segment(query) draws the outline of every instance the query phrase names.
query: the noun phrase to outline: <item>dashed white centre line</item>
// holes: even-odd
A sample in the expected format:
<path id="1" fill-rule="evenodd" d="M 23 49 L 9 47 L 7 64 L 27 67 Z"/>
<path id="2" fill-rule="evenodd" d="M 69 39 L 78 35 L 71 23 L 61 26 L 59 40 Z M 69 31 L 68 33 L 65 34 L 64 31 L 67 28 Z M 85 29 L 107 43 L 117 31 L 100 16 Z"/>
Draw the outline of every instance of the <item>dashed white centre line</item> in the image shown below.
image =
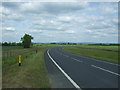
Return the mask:
<path id="1" fill-rule="evenodd" d="M 84 62 L 79 60 L 77 60 L 79 59 L 71 58 L 74 60 L 78 62 Z"/>
<path id="2" fill-rule="evenodd" d="M 116 75 L 120 76 L 120 74 L 110 71 L 100 67 L 93 65 L 91 65 L 91 66 L 102 70 L 110 73 Z"/>

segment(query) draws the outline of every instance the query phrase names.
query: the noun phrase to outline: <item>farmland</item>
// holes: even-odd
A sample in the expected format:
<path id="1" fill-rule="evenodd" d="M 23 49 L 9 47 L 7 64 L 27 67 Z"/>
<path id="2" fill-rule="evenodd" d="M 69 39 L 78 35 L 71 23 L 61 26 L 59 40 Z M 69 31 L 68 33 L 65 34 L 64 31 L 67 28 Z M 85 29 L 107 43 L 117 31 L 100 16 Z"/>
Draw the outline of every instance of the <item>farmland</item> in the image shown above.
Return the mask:
<path id="1" fill-rule="evenodd" d="M 118 62 L 118 54 L 119 50 L 118 52 L 118 46 L 108 46 L 94 45 L 82 45 L 80 46 L 66 47 L 63 48 L 64 51 L 71 52 L 71 53 L 80 55 L 89 57 L 97 59 L 106 61 L 110 62 L 115 63 L 120 63 L 120 62 Z"/>

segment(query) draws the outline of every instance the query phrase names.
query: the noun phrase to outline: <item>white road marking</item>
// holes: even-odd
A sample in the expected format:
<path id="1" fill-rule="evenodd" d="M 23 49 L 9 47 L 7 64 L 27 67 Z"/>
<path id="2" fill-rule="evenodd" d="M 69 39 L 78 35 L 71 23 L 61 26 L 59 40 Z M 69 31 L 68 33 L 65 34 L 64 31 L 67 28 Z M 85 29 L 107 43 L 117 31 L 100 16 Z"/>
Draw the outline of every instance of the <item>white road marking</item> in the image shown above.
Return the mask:
<path id="1" fill-rule="evenodd" d="M 119 64 L 112 63 L 110 62 L 99 60 L 92 58 L 91 59 L 98 62 L 100 62 L 105 63 L 113 65 L 120 66 Z M 90 59 L 90 57 L 80 56 L 81 57 L 85 58 Z M 79 56 L 80 55 L 72 54 L 73 55 Z M 61 50 L 61 49 L 60 48 L 60 50 Z M 62 49 L 62 51 L 63 51 L 63 50 Z M 65 51 L 64 50 L 64 52 L 65 52 Z"/>
<path id="2" fill-rule="evenodd" d="M 110 73 L 116 75 L 120 76 L 120 74 L 110 71 L 100 67 L 93 65 L 91 65 L 91 66 L 102 70 Z"/>
<path id="3" fill-rule="evenodd" d="M 48 49 L 47 53 L 49 57 L 52 61 L 58 68 L 66 77 L 75 87 L 76 88 L 80 90 L 82 89 L 70 78 L 70 75 L 69 77 L 67 73 L 65 73 L 65 72 L 54 60 L 51 56 L 50 57 L 49 51 Z"/>
<path id="4" fill-rule="evenodd" d="M 78 62 L 84 62 L 79 60 L 77 60 L 79 59 L 71 58 L 74 60 Z"/>
<path id="5" fill-rule="evenodd" d="M 91 58 L 93 60 L 99 62 L 105 63 L 113 65 L 120 66 L 119 64 L 111 63 L 106 61 L 98 60 L 97 60 L 93 58 Z M 84 58 L 91 59 L 89 58 L 91 57 L 79 56 Z"/>

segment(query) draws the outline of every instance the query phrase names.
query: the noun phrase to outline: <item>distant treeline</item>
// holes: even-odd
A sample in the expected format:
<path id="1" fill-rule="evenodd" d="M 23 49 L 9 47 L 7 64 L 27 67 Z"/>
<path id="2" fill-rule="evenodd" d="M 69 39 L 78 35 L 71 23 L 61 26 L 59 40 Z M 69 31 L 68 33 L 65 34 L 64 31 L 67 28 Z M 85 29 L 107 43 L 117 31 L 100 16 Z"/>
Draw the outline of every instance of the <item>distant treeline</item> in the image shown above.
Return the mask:
<path id="1" fill-rule="evenodd" d="M 120 44 L 114 44 L 112 43 L 108 44 L 102 43 L 98 43 L 96 44 L 87 44 L 90 45 L 95 45 L 108 46 L 120 46 Z"/>
<path id="2" fill-rule="evenodd" d="M 49 43 L 51 44 L 55 44 L 68 45 L 96 45 L 109 46 L 119 46 L 120 44 L 115 44 L 111 43 L 105 44 L 107 43 L 100 43 L 90 44 L 78 43 L 68 43 L 70 42 L 66 43 L 57 43 L 53 42 L 55 43 Z"/>
<path id="3" fill-rule="evenodd" d="M 65 43 L 56 43 L 54 42 L 49 44 L 53 44 L 66 45 L 95 45 L 108 46 L 120 46 L 120 44 L 116 44 L 110 43 L 109 44 L 103 43 L 99 43 L 91 44 L 77 43 L 69 43 L 71 42 Z M 23 46 L 23 44 L 19 42 L 20 43 L 12 42 L 2 42 L 4 43 L 0 43 L 0 45 L 5 46 Z M 35 44 L 37 43 L 33 43 L 31 45 Z M 43 42 L 42 44 L 44 44 Z"/>
<path id="4" fill-rule="evenodd" d="M 22 43 L 10 42 L 4 42 L 3 41 L 2 46 L 22 46 Z"/>
<path id="5" fill-rule="evenodd" d="M 67 42 L 69 43 L 49 43 L 51 44 L 55 44 L 66 45 L 77 45 L 77 43 L 71 43 Z"/>

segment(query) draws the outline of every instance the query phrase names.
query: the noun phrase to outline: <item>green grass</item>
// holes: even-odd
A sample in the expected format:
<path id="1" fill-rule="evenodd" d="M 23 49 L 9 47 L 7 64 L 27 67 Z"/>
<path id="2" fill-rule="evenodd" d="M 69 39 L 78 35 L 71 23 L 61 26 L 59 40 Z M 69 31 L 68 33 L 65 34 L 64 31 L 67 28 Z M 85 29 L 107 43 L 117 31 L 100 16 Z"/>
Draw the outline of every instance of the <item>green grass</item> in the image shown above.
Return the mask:
<path id="1" fill-rule="evenodd" d="M 114 51 L 118 51 L 118 46 L 107 46 L 95 45 L 83 45 L 85 46 L 81 46 L 80 48 L 84 47 L 82 48 L 88 48 L 99 49 L 110 50 Z"/>
<path id="2" fill-rule="evenodd" d="M 23 49 L 23 47 L 21 46 L 2 46 L 2 50 L 5 51 L 17 49 Z"/>
<path id="3" fill-rule="evenodd" d="M 85 45 L 87 46 L 80 46 L 68 47 L 64 47 L 63 50 L 68 52 L 72 52 L 71 53 L 80 55 L 89 57 L 97 59 L 106 61 L 114 63 L 119 63 L 120 65 L 120 62 L 118 62 L 118 47 L 116 46 L 91 46 L 87 45 L 89 46 Z M 110 50 L 112 51 L 107 51 Z"/>
<path id="4" fill-rule="evenodd" d="M 19 67 L 17 61 L 18 63 L 18 55 L 10 57 L 3 57 L 2 64 L 3 62 L 3 75 L 2 79 L 3 77 L 3 82 L 2 84 L 3 88 L 51 88 L 51 85 L 49 79 L 47 70 L 45 64 L 44 57 L 44 53 L 48 48 L 52 48 L 49 46 L 41 46 L 39 51 L 38 52 L 37 54 L 35 51 L 29 53 L 23 54 L 22 55 L 22 65 L 23 66 Z"/>

